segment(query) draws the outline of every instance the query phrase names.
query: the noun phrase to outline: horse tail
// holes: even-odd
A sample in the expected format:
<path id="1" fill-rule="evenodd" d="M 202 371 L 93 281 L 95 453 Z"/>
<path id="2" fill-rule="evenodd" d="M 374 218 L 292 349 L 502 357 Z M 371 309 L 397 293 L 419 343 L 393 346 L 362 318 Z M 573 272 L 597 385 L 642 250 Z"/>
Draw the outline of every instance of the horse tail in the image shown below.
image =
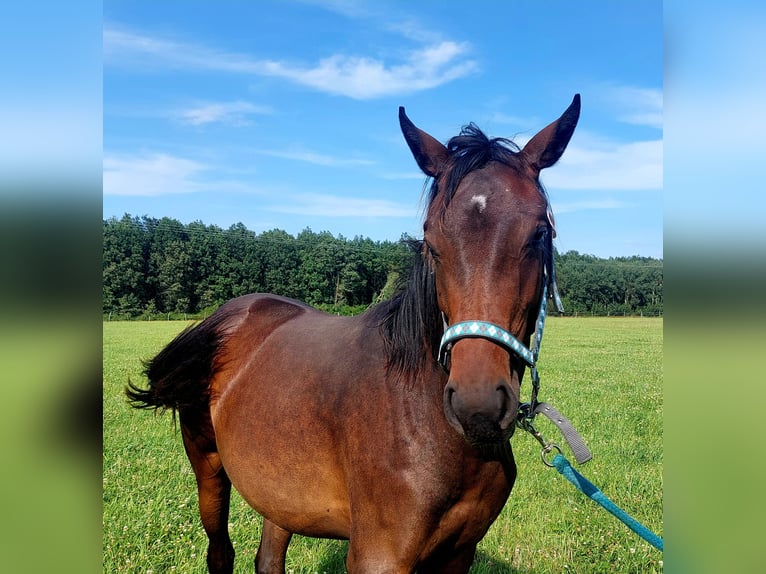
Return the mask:
<path id="1" fill-rule="evenodd" d="M 225 341 L 222 331 L 222 323 L 228 318 L 228 314 L 219 310 L 201 323 L 188 327 L 178 335 L 152 359 L 144 362 L 144 373 L 150 385 L 145 389 L 138 387 L 129 381 L 125 391 L 130 403 L 134 408 L 145 409 L 171 409 L 174 414 L 178 411 L 205 409 L 209 404 L 210 394 L 210 383 L 219 366 L 217 358 Z"/>

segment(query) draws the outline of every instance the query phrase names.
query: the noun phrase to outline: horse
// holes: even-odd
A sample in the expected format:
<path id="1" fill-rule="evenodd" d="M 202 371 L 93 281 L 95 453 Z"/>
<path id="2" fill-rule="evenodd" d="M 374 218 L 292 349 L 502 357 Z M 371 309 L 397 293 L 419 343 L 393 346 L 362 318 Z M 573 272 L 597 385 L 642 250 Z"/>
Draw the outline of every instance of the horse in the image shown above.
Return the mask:
<path id="1" fill-rule="evenodd" d="M 348 540 L 346 566 L 350 573 L 468 573 L 479 543 L 506 503 L 517 476 L 510 440 L 516 426 L 522 381 L 528 362 L 520 350 L 527 350 L 552 271 L 554 224 L 549 199 L 539 180 L 540 171 L 555 164 L 566 149 L 580 116 L 580 97 L 577 93 L 566 111 L 521 147 L 507 138 L 488 138 L 473 122 L 445 145 L 414 125 L 400 106 L 399 126 L 417 164 L 432 183 L 426 191 L 422 240 L 412 240 L 414 263 L 411 275 L 395 296 L 354 317 L 332 316 L 298 301 L 271 294 L 249 294 L 228 301 L 203 321 L 184 330 L 144 366 L 148 389 L 127 382 L 126 393 L 134 408 L 171 410 L 180 423 L 183 444 L 197 480 L 200 520 L 209 540 L 206 558 L 210 574 L 232 573 L 235 553 L 227 530 L 231 485 L 263 518 L 262 536 L 255 558 L 256 573 L 284 573 L 286 552 L 293 534 Z"/>

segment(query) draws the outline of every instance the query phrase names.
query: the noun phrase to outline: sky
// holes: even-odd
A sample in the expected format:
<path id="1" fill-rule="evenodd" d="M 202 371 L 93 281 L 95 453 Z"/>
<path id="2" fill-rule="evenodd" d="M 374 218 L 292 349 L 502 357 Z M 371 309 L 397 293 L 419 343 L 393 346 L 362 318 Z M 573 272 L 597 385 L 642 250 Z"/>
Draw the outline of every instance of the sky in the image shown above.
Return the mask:
<path id="1" fill-rule="evenodd" d="M 661 1 L 624 2 L 592 1 L 365 2 L 338 0 L 259 2 L 105 2 L 103 11 L 103 217 L 140 216 L 171 217 L 186 223 L 197 221 L 225 228 L 240 222 L 257 233 L 276 228 L 295 234 L 306 228 L 348 237 L 363 236 L 378 240 L 397 240 L 404 234 L 422 236 L 422 193 L 425 180 L 400 133 L 397 114 L 401 105 L 416 125 L 444 143 L 471 121 L 492 137 L 509 137 L 521 145 L 565 110 L 576 92 L 582 95 L 580 124 L 560 162 L 541 173 L 556 219 L 558 249 L 608 257 L 635 255 L 663 258 L 663 14 Z"/>

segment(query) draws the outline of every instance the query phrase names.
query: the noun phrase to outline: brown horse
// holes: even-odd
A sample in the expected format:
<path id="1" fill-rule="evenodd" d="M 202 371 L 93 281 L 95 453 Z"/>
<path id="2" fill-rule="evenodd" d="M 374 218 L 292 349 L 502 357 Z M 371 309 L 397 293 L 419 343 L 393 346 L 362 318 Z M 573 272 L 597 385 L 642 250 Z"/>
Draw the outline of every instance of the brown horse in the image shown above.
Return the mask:
<path id="1" fill-rule="evenodd" d="M 227 531 L 231 484 L 264 519 L 262 539 L 255 560 L 256 572 L 284 572 L 285 557 L 291 534 L 348 539 L 348 572 L 468 572 L 478 544 L 500 512 L 516 479 L 516 468 L 509 440 L 515 429 L 525 361 L 506 344 L 471 333 L 453 338 L 440 359 L 440 342 L 447 327 L 470 321 L 480 322 L 528 347 L 552 264 L 553 225 L 548 200 L 539 181 L 539 172 L 559 161 L 579 119 L 580 100 L 577 94 L 567 110 L 520 149 L 507 139 L 490 139 L 471 123 L 445 145 L 413 125 L 400 107 L 400 127 L 418 165 L 433 180 L 427 199 L 423 241 L 414 242 L 417 251 L 413 273 L 401 293 L 353 318 L 324 314 L 300 302 L 269 294 L 251 294 L 228 301 L 205 321 L 183 332 L 146 365 L 149 389 L 128 388 L 128 396 L 139 408 L 170 408 L 179 415 L 183 442 L 197 479 L 201 519 L 209 540 L 207 562 L 210 573 L 232 573 L 235 553 Z"/>

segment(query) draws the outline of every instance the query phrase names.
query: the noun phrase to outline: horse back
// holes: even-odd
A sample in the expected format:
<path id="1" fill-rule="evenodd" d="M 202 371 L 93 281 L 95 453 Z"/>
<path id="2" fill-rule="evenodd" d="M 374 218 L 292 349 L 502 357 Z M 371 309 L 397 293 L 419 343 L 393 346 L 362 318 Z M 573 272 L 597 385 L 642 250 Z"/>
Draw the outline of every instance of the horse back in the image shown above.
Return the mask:
<path id="1" fill-rule="evenodd" d="M 336 364 L 338 341 L 343 340 L 340 345 L 349 345 L 354 338 L 365 338 L 359 331 L 364 328 L 356 318 L 329 315 L 297 300 L 270 294 L 257 293 L 243 296 L 230 301 L 216 311 L 227 318 L 218 321 L 222 344 L 217 353 L 216 376 L 212 383 L 211 393 L 217 398 L 224 392 L 229 383 L 245 378 L 252 384 L 263 384 L 263 393 L 271 394 L 273 385 L 281 385 L 267 374 L 273 364 L 280 364 L 285 367 L 283 378 L 296 379 L 298 374 L 294 370 L 309 364 L 312 371 L 321 371 L 322 365 L 327 363 Z"/>

